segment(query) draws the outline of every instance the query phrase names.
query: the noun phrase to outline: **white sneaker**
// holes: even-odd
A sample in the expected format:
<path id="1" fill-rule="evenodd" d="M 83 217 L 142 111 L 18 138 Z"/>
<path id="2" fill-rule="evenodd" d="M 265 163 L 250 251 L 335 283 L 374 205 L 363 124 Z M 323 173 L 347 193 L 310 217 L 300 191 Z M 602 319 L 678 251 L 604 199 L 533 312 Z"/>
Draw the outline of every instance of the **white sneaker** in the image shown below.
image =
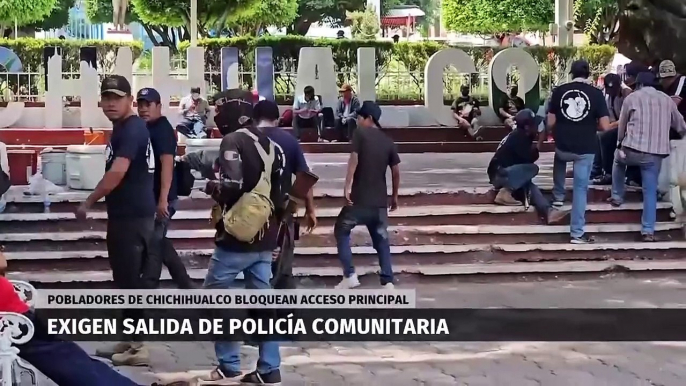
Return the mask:
<path id="1" fill-rule="evenodd" d="M 334 287 L 337 289 L 351 289 L 360 286 L 360 282 L 359 282 L 357 274 L 352 274 L 351 276 L 346 278 L 344 277 L 339 284 Z"/>
<path id="2" fill-rule="evenodd" d="M 387 283 L 381 287 L 384 289 L 391 290 L 392 290 L 396 289 L 395 288 L 394 284 L 392 283 Z"/>

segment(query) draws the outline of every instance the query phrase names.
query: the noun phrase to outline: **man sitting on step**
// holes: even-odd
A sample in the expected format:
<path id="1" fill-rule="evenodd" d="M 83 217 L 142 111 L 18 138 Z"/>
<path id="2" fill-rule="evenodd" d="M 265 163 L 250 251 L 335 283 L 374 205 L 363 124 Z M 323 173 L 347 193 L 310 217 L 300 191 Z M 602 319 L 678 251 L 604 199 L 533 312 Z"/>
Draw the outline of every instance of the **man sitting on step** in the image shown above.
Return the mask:
<path id="1" fill-rule="evenodd" d="M 48 329 L 14 290 L 12 283 L 3 276 L 7 268 L 7 262 L 4 256 L 0 251 L 0 312 L 10 312 L 24 315 L 33 323 L 35 332 L 30 341 L 19 346 L 19 357 L 26 361 L 59 386 L 140 386 L 105 363 L 92 358 L 74 342 L 62 340 L 48 333 Z M 172 383 L 167 386 L 183 386 L 190 384 L 187 382 L 181 381 Z M 154 382 L 153 386 L 161 386 Z"/>
<path id="2" fill-rule="evenodd" d="M 531 180 L 538 174 L 539 168 L 535 163 L 539 157 L 539 153 L 535 141 L 538 135 L 538 127 L 543 118 L 536 115 L 531 109 L 524 109 L 516 114 L 514 118 L 514 130 L 503 139 L 489 164 L 487 171 L 491 183 L 499 190 L 495 200 L 495 204 L 517 206 L 522 205 L 521 200 L 525 200 L 528 193 L 533 205 L 541 218 L 550 224 L 558 222 L 564 218 L 567 213 L 563 211 L 552 209 L 548 202 L 543 196 L 540 190 Z"/>

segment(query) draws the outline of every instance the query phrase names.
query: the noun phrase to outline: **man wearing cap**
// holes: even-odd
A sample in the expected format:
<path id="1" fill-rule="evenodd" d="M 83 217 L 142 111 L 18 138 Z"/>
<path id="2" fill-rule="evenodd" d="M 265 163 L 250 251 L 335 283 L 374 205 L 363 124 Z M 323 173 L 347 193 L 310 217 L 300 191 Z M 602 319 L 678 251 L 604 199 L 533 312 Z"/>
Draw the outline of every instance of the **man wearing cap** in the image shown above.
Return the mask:
<path id="1" fill-rule="evenodd" d="M 548 127 L 552 129 L 556 147 L 555 151 L 553 175 L 554 184 L 553 193 L 553 206 L 562 206 L 565 196 L 566 167 L 568 162 L 573 162 L 573 195 L 570 231 L 571 243 L 580 244 L 592 242 L 592 238 L 584 233 L 587 193 L 593 162 L 598 144 L 597 130 L 599 126 L 604 131 L 610 128 L 608 108 L 602 92 L 589 81 L 590 71 L 588 62 L 579 59 L 572 64 L 570 72 L 573 78 L 571 82 L 558 86 L 551 97 L 547 119 Z"/>
<path id="2" fill-rule="evenodd" d="M 622 93 L 625 97 L 629 94 L 635 89 L 636 85 L 636 78 L 639 73 L 644 72 L 650 72 L 650 68 L 642 63 L 635 61 L 633 61 L 624 66 L 625 78 L 623 83 L 621 87 L 622 89 Z"/>
<path id="3" fill-rule="evenodd" d="M 190 138 L 203 138 L 207 136 L 204 130 L 206 121 L 210 112 L 209 102 L 203 98 L 200 93 L 200 87 L 193 87 L 190 94 L 182 99 L 180 103 L 180 106 L 183 118 L 177 127 L 182 133 Z"/>
<path id="4" fill-rule="evenodd" d="M 106 170 L 105 174 L 94 190 L 76 211 L 76 218 L 84 221 L 90 207 L 104 197 L 106 201 L 107 213 L 107 229 L 106 242 L 109 261 L 115 286 L 119 289 L 141 289 L 146 286 L 141 278 L 148 254 L 154 251 L 150 244 L 153 236 L 156 208 L 153 190 L 153 175 L 155 167 L 149 135 L 145 122 L 132 111 L 133 98 L 130 85 L 127 79 L 118 75 L 111 75 L 103 80 L 101 88 L 101 104 L 104 114 L 113 124 L 112 135 L 106 149 Z M 113 347 L 96 352 L 97 356 L 110 357 L 115 365 L 147 365 L 149 361 L 148 351 L 139 343 L 119 343 Z M 125 310 L 125 317 L 134 319 L 141 318 L 139 310 Z M 138 340 L 136 336 L 131 339 Z"/>
<path id="5" fill-rule="evenodd" d="M 637 86 L 635 91 L 625 99 L 619 121 L 617 149 L 615 155 L 612 179 L 612 196 L 610 201 L 613 206 L 619 206 L 623 203 L 625 171 L 628 165 L 639 166 L 642 179 L 643 205 L 642 226 L 641 232 L 643 241 L 654 241 L 658 184 L 658 179 L 663 159 L 670 154 L 670 128 L 675 129 L 679 136 L 683 136 L 686 132 L 686 122 L 669 96 L 655 89 L 656 81 L 654 74 L 647 72 L 638 74 L 636 82 Z"/>
<path id="6" fill-rule="evenodd" d="M 516 114 L 514 118 L 515 128 L 501 142 L 489 164 L 487 171 L 490 181 L 498 191 L 494 203 L 501 205 L 519 206 L 522 202 L 514 197 L 514 195 L 522 197 L 529 192 L 532 204 L 541 218 L 547 223 L 551 224 L 559 221 L 568 213 L 552 209 L 549 203 L 544 197 L 539 188 L 531 181 L 539 173 L 539 168 L 535 163 L 539 157 L 539 151 L 535 145 L 538 135 L 538 128 L 544 117 L 537 116 L 531 109 L 524 109 Z"/>
<path id="7" fill-rule="evenodd" d="M 659 66 L 659 81 L 663 91 L 672 98 L 682 116 L 686 117 L 686 101 L 686 87 L 683 86 L 686 81 L 686 77 L 677 73 L 674 63 L 670 60 L 663 60 Z M 670 133 L 670 139 L 681 139 L 673 129 Z"/>
<path id="8" fill-rule="evenodd" d="M 341 140 L 349 141 L 352 137 L 356 126 L 356 112 L 360 107 L 359 99 L 354 95 L 352 87 L 348 84 L 344 84 L 339 90 L 340 94 L 336 110 L 336 126 L 335 126 Z"/>
<path id="9" fill-rule="evenodd" d="M 174 175 L 174 159 L 176 155 L 177 143 L 176 135 L 172 126 L 166 117 L 162 115 L 161 96 L 155 88 L 142 88 L 137 95 L 137 106 L 139 115 L 146 123 L 149 133 L 155 161 L 155 166 L 153 187 L 157 205 L 153 246 L 160 249 L 153 256 L 159 260 L 153 261 L 149 258 L 145 268 L 143 278 L 148 288 L 157 288 L 161 272 L 162 264 L 167 266 L 172 279 L 180 289 L 190 289 L 194 287 L 184 265 L 173 246 L 172 242 L 166 236 L 170 221 L 176 210 L 177 196 Z"/>
<path id="10" fill-rule="evenodd" d="M 353 135 L 352 144 L 353 150 L 349 158 L 344 190 L 345 204 L 337 218 L 334 229 L 339 259 L 343 267 L 344 278 L 335 288 L 344 289 L 360 286 L 352 261 L 352 254 L 350 246 L 350 236 L 352 229 L 358 225 L 365 225 L 369 232 L 380 262 L 380 282 L 383 288 L 394 289 L 392 266 L 388 231 L 388 207 L 392 211 L 397 210 L 400 174 L 399 167 L 400 161 L 395 144 L 391 138 L 380 130 L 379 120 L 381 116 L 381 109 L 374 102 L 364 101 L 357 113 L 357 122 L 358 128 Z M 386 171 L 391 167 L 392 183 L 392 196 L 389 204 L 387 194 Z"/>

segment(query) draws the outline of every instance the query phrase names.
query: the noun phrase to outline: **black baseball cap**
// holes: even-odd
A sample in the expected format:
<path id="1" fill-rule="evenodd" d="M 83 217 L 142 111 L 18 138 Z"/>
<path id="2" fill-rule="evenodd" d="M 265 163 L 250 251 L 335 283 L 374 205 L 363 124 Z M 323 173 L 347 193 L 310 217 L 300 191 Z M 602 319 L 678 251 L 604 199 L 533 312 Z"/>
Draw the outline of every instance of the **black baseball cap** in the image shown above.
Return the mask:
<path id="1" fill-rule="evenodd" d="M 146 101 L 150 103 L 156 103 L 161 104 L 161 97 L 159 93 L 156 89 L 152 88 L 143 88 L 137 93 L 136 100 L 141 102 L 141 100 Z"/>
<path id="2" fill-rule="evenodd" d="M 637 74 L 636 79 L 636 84 L 641 84 L 639 85 L 654 87 L 657 83 L 657 78 L 654 73 L 650 72 L 641 72 Z"/>
<path id="3" fill-rule="evenodd" d="M 517 128 L 527 129 L 528 128 L 534 128 L 538 129 L 538 127 L 541 123 L 544 117 L 536 115 L 531 109 L 524 109 L 519 111 L 514 118 L 515 123 Z"/>
<path id="4" fill-rule="evenodd" d="M 253 116 L 257 121 L 262 120 L 267 120 L 274 121 L 280 119 L 280 113 L 278 105 L 274 101 L 266 100 L 261 100 L 254 106 L 253 111 Z"/>
<path id="5" fill-rule="evenodd" d="M 122 97 L 132 95 L 132 89 L 130 84 L 128 80 L 124 77 L 120 75 L 110 75 L 103 79 L 101 86 L 101 95 L 108 93 L 111 93 Z"/>
<path id="6" fill-rule="evenodd" d="M 381 114 L 381 110 L 379 106 L 375 102 L 371 101 L 364 101 L 361 106 L 357 111 L 358 115 L 364 118 L 371 117 L 374 122 L 378 125 L 378 121 L 380 120 Z"/>
<path id="7" fill-rule="evenodd" d="M 590 70 L 589 63 L 585 60 L 577 60 L 572 63 L 570 70 L 570 74 L 574 77 L 577 78 L 581 77 L 586 79 L 590 74 Z"/>

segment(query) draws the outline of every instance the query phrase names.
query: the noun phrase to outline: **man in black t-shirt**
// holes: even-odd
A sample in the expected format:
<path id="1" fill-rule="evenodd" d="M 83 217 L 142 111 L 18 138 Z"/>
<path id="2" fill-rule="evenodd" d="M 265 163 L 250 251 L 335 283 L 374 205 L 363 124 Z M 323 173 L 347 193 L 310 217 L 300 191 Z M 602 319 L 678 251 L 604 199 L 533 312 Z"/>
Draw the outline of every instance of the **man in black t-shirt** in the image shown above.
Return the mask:
<path id="1" fill-rule="evenodd" d="M 113 124 L 112 135 L 106 149 L 106 173 L 94 190 L 76 211 L 76 218 L 84 221 L 90 207 L 104 197 L 106 201 L 107 213 L 107 232 L 106 241 L 108 256 L 114 283 L 118 289 L 143 289 L 145 285 L 141 278 L 148 256 L 153 250 L 150 243 L 153 235 L 156 207 L 153 192 L 153 175 L 155 166 L 148 132 L 145 122 L 132 111 L 133 98 L 130 85 L 127 79 L 118 75 L 112 75 L 104 79 L 101 86 L 101 104 L 103 112 Z M 114 365 L 146 365 L 149 361 L 149 352 L 139 343 L 121 343 L 104 350 L 97 350 L 96 355 L 111 358 Z M 127 313 L 129 317 L 136 319 L 141 317 L 141 313 L 136 310 Z"/>
<path id="2" fill-rule="evenodd" d="M 399 167 L 400 161 L 395 144 L 391 138 L 379 129 L 380 109 L 374 102 L 365 101 L 357 113 L 358 129 L 354 132 L 352 142 L 353 149 L 348 164 L 344 190 L 345 204 L 336 221 L 334 232 L 336 238 L 339 258 L 343 267 L 344 279 L 335 287 L 341 289 L 353 288 L 360 285 L 352 261 L 352 254 L 350 246 L 350 235 L 353 228 L 358 225 L 367 226 L 380 263 L 380 282 L 383 287 L 390 289 L 394 287 L 388 230 L 388 204 L 386 177 L 386 171 L 390 166 L 392 177 L 392 194 L 390 202 L 390 211 L 397 210 L 400 174 Z"/>
<path id="3" fill-rule="evenodd" d="M 552 209 L 540 190 L 531 180 L 538 174 L 539 168 L 535 163 L 539 157 L 539 152 L 535 144 L 538 134 L 538 127 L 544 118 L 537 116 L 531 109 L 524 109 L 517 114 L 514 119 L 516 126 L 501 142 L 488 166 L 487 172 L 491 183 L 499 190 L 494 203 L 501 205 L 519 206 L 522 202 L 514 197 L 529 194 L 533 205 L 540 217 L 544 219 L 548 224 L 554 223 L 562 219 L 567 213 Z"/>
<path id="4" fill-rule="evenodd" d="M 478 118 L 481 114 L 479 101 L 469 95 L 470 89 L 468 85 L 463 85 L 461 88 L 461 96 L 455 99 L 451 106 L 451 111 L 452 109 L 454 119 L 457 121 L 458 127 L 468 130 L 469 134 L 473 137 L 478 138 L 478 134 L 480 127 L 478 122 Z"/>
<path id="5" fill-rule="evenodd" d="M 175 284 L 182 289 L 193 289 L 194 285 L 184 265 L 170 240 L 166 237 L 171 219 L 175 213 L 177 203 L 176 182 L 174 176 L 174 159 L 176 155 L 177 143 L 176 133 L 167 118 L 162 115 L 161 96 L 154 88 L 142 88 L 137 95 L 137 105 L 139 116 L 146 121 L 149 132 L 155 163 L 153 190 L 157 205 L 153 243 L 158 252 L 152 255 L 156 260 L 148 259 L 143 277 L 147 287 L 152 288 L 157 288 L 161 272 L 162 264 L 166 266 Z"/>
<path id="6" fill-rule="evenodd" d="M 573 198 L 570 229 L 571 243 L 580 244 L 592 242 L 592 238 L 584 233 L 587 193 L 593 162 L 598 144 L 597 132 L 599 125 L 602 130 L 609 130 L 608 110 L 602 91 L 595 87 L 588 79 L 590 72 L 588 63 L 582 59 L 573 63 L 570 72 L 573 78 L 571 82 L 558 86 L 551 97 L 549 111 L 547 116 L 548 126 L 552 128 L 556 147 L 554 161 L 553 178 L 554 182 L 553 195 L 553 206 L 562 206 L 565 195 L 566 162 L 574 162 Z"/>
<path id="7" fill-rule="evenodd" d="M 514 117 L 517 113 L 525 108 L 525 104 L 523 99 L 518 96 L 518 86 L 512 85 L 509 93 L 507 98 L 503 99 L 500 107 L 498 113 L 503 122 L 508 128 L 512 129 L 514 126 Z"/>

